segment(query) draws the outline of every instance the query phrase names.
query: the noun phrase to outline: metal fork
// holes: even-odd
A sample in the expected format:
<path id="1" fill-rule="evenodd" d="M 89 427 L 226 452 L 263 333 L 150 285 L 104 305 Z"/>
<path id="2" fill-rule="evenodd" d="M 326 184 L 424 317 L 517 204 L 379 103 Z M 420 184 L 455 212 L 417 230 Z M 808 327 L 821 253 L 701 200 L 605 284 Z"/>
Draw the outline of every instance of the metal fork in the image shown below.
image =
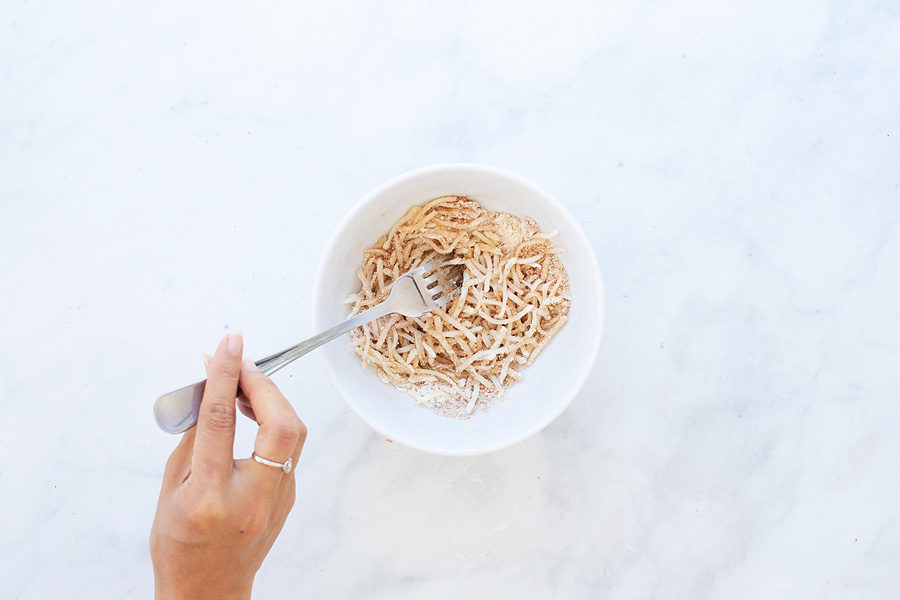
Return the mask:
<path id="1" fill-rule="evenodd" d="M 388 299 L 315 336 L 256 362 L 262 372 L 269 375 L 318 347 L 354 329 L 382 316 L 396 312 L 408 317 L 418 317 L 446 304 L 461 294 L 459 273 L 453 273 L 453 266 L 447 262 L 439 263 L 432 261 L 410 270 L 393 282 Z M 169 392 L 158 398 L 154 407 L 154 416 L 159 427 L 170 433 L 181 433 L 196 425 L 206 380 Z"/>

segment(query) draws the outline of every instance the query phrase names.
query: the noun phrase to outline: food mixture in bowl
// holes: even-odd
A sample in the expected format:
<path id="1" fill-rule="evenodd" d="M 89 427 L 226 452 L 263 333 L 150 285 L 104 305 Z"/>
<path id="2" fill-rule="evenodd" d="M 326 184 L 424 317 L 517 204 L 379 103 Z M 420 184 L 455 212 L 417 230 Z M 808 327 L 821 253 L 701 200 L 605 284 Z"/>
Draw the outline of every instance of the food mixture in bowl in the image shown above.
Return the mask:
<path id="1" fill-rule="evenodd" d="M 505 213 L 488 211 L 467 197 L 445 196 L 410 209 L 374 246 L 365 250 L 362 268 L 357 272 L 362 288 L 347 299 L 354 315 L 387 299 L 392 282 L 405 272 L 435 258 L 463 266 L 461 295 L 447 305 L 415 319 L 394 313 L 371 322 L 351 332 L 352 346 L 365 365 L 374 367 L 381 379 L 408 393 L 420 404 L 432 408 L 442 415 L 465 418 L 486 408 L 510 386 L 523 377 L 521 370 L 532 363 L 555 334 L 565 325 L 570 304 L 568 274 L 557 255 L 561 250 L 550 242 L 552 235 L 540 231 L 536 222 Z"/>

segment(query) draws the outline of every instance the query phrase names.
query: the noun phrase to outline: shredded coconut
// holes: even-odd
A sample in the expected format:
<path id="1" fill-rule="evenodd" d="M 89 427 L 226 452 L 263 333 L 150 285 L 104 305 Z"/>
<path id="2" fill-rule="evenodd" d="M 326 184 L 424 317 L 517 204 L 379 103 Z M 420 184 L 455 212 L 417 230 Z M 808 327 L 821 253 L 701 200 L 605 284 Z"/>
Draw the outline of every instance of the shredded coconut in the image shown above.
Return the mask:
<path id="1" fill-rule="evenodd" d="M 557 254 L 562 251 L 549 241 L 555 234 L 542 233 L 535 221 L 500 212 L 489 212 L 467 197 L 446 196 L 410 209 L 375 245 L 364 252 L 363 267 L 357 272 L 362 288 L 347 298 L 354 315 L 386 299 L 392 282 L 403 273 L 439 256 L 463 267 L 462 294 L 450 303 L 416 319 L 394 313 L 351 331 L 351 345 L 366 366 L 373 366 L 381 379 L 408 393 L 416 402 L 446 416 L 465 418 L 485 409 L 511 385 L 522 378 L 520 369 L 531 364 L 566 322 L 570 302 L 568 276 Z"/>

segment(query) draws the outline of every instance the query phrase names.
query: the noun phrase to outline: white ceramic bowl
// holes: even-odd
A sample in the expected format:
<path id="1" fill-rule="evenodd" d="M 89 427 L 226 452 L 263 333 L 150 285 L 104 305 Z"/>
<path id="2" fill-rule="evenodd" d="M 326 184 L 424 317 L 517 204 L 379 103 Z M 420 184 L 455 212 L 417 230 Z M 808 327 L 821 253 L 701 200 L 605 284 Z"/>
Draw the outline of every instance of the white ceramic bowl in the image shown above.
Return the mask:
<path id="1" fill-rule="evenodd" d="M 550 195 L 524 179 L 501 170 L 472 164 L 443 164 L 415 170 L 392 179 L 365 197 L 337 228 L 325 252 L 314 290 L 314 320 L 317 330 L 323 330 L 346 318 L 349 309 L 342 301 L 360 287 L 355 274 L 362 261 L 364 249 L 374 244 L 410 207 L 444 195 L 465 195 L 478 201 L 486 209 L 533 217 L 543 231 L 560 231 L 554 242 L 567 250 L 561 257 L 570 278 L 571 303 L 569 320 L 533 364 L 522 371 L 522 380 L 509 388 L 504 397 L 487 410 L 465 420 L 443 417 L 415 403 L 408 395 L 380 381 L 373 369 L 364 369 L 358 356 L 350 349 L 347 336 L 334 341 L 320 350 L 335 386 L 353 410 L 374 429 L 395 442 L 429 452 L 446 455 L 470 455 L 491 452 L 522 440 L 550 424 L 570 403 L 584 383 L 595 360 L 602 333 L 604 304 L 602 280 L 596 258 L 586 235 L 568 211 Z"/>

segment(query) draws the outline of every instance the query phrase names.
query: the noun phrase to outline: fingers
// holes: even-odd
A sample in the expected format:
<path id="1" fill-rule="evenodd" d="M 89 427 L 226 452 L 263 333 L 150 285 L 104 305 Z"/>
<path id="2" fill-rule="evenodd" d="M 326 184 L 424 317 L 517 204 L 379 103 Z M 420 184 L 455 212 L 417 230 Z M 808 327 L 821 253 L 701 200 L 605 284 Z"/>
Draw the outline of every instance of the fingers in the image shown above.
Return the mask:
<path id="1" fill-rule="evenodd" d="M 240 394 L 237 399 L 237 406 L 241 413 L 255 422 L 257 420 L 249 401 L 243 394 Z M 207 354 L 202 354 L 207 371 L 209 367 L 209 361 L 211 357 Z"/>
<path id="2" fill-rule="evenodd" d="M 238 397 L 238 407 L 242 414 L 254 421 L 258 421 L 249 401 L 243 394 Z"/>
<path id="3" fill-rule="evenodd" d="M 233 449 L 236 411 L 235 402 L 240 374 L 240 368 L 243 342 L 241 333 L 233 333 L 225 336 L 219 344 L 215 354 L 209 361 L 207 369 L 208 377 L 200 408 L 193 457 L 192 473 L 203 478 L 224 479 L 230 476 L 233 468 Z"/>
<path id="4" fill-rule="evenodd" d="M 296 497 L 296 469 L 292 469 L 289 474 L 282 475 L 271 500 L 272 504 L 270 521 L 270 526 L 277 531 L 281 530 L 294 504 Z M 292 455 L 292 463 L 296 468 L 303 445 L 302 438 L 297 444 Z M 251 470 L 256 469 L 248 464 Z"/>
<path id="5" fill-rule="evenodd" d="M 290 458 L 295 467 L 306 433 L 306 428 L 297 416 L 290 404 L 271 380 L 262 373 L 252 361 L 245 361 L 242 367 L 240 377 L 240 386 L 259 424 L 259 429 L 255 443 L 255 451 L 258 456 L 281 463 Z M 247 466 L 250 476 L 262 486 L 267 487 L 274 492 L 284 476 L 283 470 L 251 460 Z"/>
<path id="6" fill-rule="evenodd" d="M 183 434 L 178 444 L 170 456 L 167 462 L 163 478 L 163 488 L 165 489 L 174 487 L 181 484 L 186 479 L 190 472 L 191 466 L 191 458 L 196 430 L 196 428 L 192 428 Z"/>
<path id="7" fill-rule="evenodd" d="M 299 462 L 299 458 L 305 441 L 306 435 L 304 426 L 303 428 L 304 432 L 297 444 L 291 457 L 293 467 L 291 472 L 282 478 L 279 488 L 278 494 L 277 505 L 286 505 L 284 519 L 293 506 L 294 500 L 296 493 L 296 468 Z"/>

